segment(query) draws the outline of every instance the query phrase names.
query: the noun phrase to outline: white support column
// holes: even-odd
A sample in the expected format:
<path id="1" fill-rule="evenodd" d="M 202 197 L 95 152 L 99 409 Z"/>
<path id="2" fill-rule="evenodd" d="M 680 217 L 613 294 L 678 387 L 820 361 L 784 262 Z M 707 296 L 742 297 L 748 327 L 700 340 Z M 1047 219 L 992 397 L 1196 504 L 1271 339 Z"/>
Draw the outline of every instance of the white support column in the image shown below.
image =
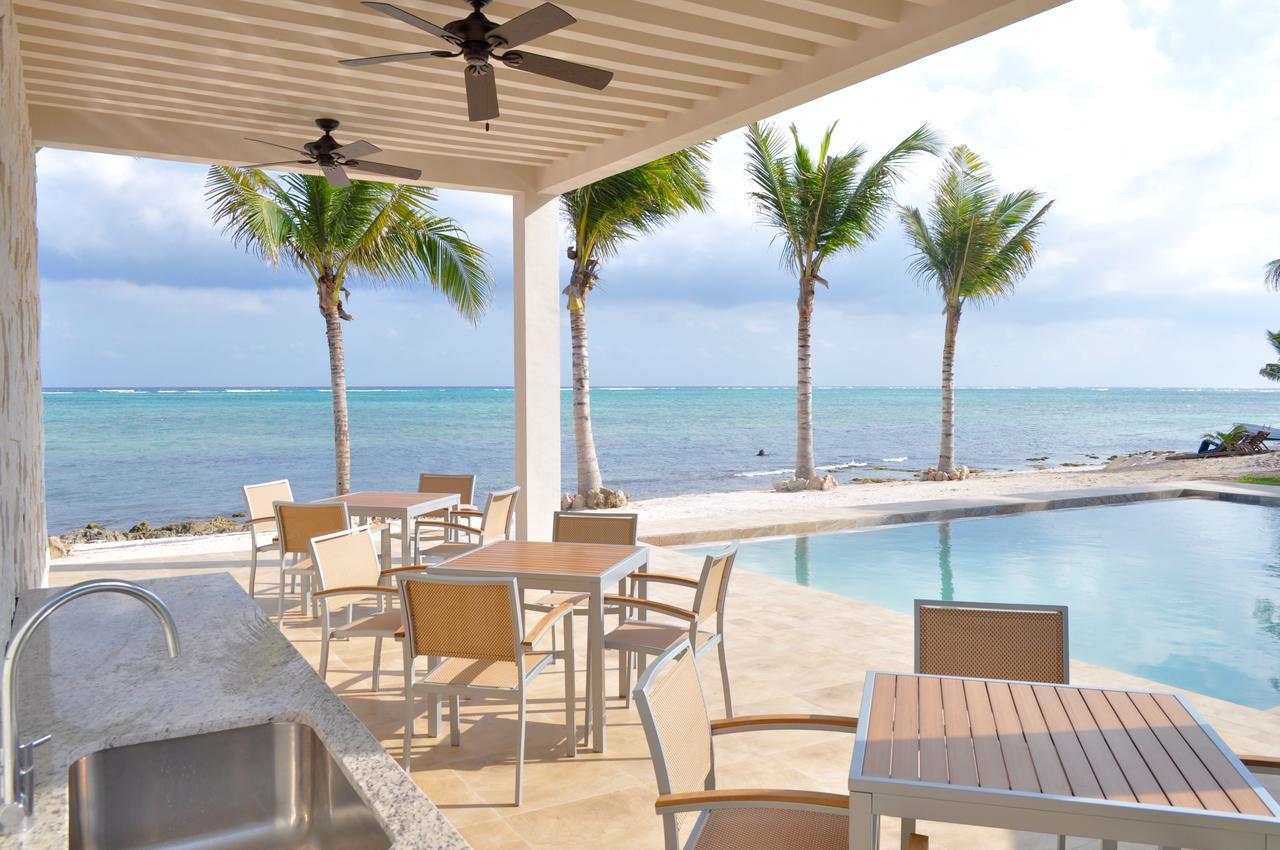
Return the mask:
<path id="1" fill-rule="evenodd" d="M 516 434 L 515 458 L 517 483 L 522 488 L 517 516 L 517 538 L 549 541 L 553 513 L 559 506 L 561 481 L 560 314 L 558 197 L 524 193 L 516 195 L 513 202 L 515 414 Z"/>

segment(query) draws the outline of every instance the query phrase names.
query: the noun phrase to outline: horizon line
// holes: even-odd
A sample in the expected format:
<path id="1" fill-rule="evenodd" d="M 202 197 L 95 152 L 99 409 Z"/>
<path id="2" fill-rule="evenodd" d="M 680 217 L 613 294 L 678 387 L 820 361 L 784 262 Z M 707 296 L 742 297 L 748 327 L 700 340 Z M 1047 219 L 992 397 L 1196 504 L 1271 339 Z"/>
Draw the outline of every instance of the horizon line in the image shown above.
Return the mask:
<path id="1" fill-rule="evenodd" d="M 261 383 L 241 385 L 185 384 L 181 385 L 139 384 L 65 385 L 41 386 L 41 392 L 109 391 L 115 390 L 299 390 L 332 391 L 330 386 Z M 957 390 L 1180 390 L 1235 391 L 1280 391 L 1280 387 L 1254 386 L 1142 385 L 1105 385 L 1092 384 L 1012 385 L 983 384 L 955 386 Z M 629 384 L 592 386 L 593 390 L 679 390 L 694 389 L 717 390 L 794 390 L 795 384 Z M 514 390 L 514 385 L 467 384 L 447 385 L 350 385 L 347 390 L 454 390 L 475 389 Z M 821 385 L 814 384 L 813 389 L 888 390 L 942 390 L 939 385 L 888 384 Z M 572 387 L 560 386 L 561 393 L 571 391 Z"/>

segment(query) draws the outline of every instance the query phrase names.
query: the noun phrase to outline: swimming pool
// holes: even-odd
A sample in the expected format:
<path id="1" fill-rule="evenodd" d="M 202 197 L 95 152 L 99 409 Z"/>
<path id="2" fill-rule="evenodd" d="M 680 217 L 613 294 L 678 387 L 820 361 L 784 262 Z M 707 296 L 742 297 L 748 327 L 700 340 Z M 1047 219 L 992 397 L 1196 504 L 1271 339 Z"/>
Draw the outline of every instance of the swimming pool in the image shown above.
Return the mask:
<path id="1" fill-rule="evenodd" d="M 1253 707 L 1270 708 L 1280 704 L 1280 509 L 1199 499 L 1172 500 L 1057 511 L 744 542 L 736 566 L 908 613 L 915 598 L 1066 604 L 1070 608 L 1071 654 L 1074 658 Z"/>

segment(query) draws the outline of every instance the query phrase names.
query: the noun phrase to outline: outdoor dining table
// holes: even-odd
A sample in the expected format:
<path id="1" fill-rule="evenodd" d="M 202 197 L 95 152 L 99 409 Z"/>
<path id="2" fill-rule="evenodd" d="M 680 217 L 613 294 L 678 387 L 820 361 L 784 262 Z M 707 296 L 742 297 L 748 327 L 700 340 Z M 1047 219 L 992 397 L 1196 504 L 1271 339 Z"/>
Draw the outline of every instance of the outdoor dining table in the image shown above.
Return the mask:
<path id="1" fill-rule="evenodd" d="M 521 590 L 527 589 L 583 593 L 588 595 L 588 673 L 587 691 L 591 696 L 591 726 L 593 747 L 596 752 L 605 752 L 604 595 L 616 587 L 628 575 L 648 567 L 648 548 L 635 546 L 557 542 L 499 541 L 431 567 L 431 574 L 463 576 L 515 578 Z"/>
<path id="2" fill-rule="evenodd" d="M 909 674 L 867 673 L 860 724 L 850 771 L 850 850 L 874 850 L 881 815 L 1098 839 L 1113 849 L 1116 841 L 1202 850 L 1279 850 L 1280 806 L 1212 729 L 1181 696 L 1166 693 Z"/>
<path id="3" fill-rule="evenodd" d="M 412 539 L 414 523 L 419 517 L 458 506 L 461 498 L 457 493 L 439 493 L 376 491 L 360 491 L 318 500 L 319 504 L 341 502 L 346 504 L 350 515 L 363 522 L 376 518 L 380 519 L 397 520 L 401 521 L 401 563 L 408 566 L 412 561 Z M 385 568 L 391 566 L 391 528 L 385 528 L 382 535 L 382 562 Z"/>

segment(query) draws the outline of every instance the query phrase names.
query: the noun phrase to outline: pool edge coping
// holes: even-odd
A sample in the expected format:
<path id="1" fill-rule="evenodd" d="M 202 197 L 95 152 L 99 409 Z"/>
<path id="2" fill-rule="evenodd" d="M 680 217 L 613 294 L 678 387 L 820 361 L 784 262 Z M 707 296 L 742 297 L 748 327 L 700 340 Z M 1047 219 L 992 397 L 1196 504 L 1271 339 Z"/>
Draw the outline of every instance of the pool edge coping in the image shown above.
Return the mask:
<path id="1" fill-rule="evenodd" d="M 894 502 L 828 510 L 827 515 L 811 519 L 766 523 L 727 525 L 641 534 L 640 541 L 655 546 L 668 547 L 715 543 L 734 540 L 816 534 L 880 527 L 973 518 L 1016 515 L 1029 512 L 1102 506 L 1184 498 L 1193 498 L 1280 507 L 1280 487 L 1209 480 L 1192 480 L 1124 487 L 1102 487 L 990 497 L 981 499 L 942 499 Z"/>

